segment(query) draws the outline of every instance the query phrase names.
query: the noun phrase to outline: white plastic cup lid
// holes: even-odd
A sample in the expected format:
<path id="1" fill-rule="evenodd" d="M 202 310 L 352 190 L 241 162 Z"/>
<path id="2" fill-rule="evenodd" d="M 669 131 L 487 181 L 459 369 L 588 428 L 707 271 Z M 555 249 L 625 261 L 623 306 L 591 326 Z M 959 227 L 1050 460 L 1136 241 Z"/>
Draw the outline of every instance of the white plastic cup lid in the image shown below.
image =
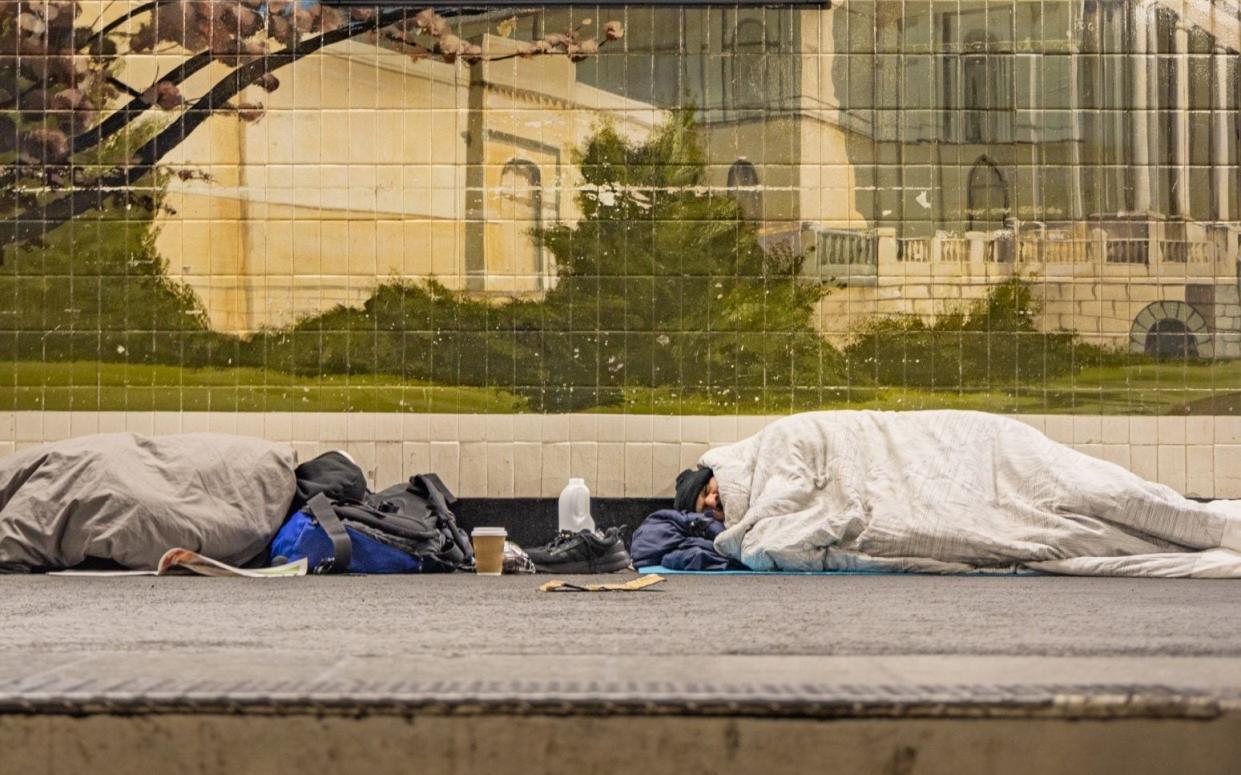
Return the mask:
<path id="1" fill-rule="evenodd" d="M 472 536 L 487 537 L 507 537 L 507 530 L 503 527 L 475 527 L 472 531 Z"/>

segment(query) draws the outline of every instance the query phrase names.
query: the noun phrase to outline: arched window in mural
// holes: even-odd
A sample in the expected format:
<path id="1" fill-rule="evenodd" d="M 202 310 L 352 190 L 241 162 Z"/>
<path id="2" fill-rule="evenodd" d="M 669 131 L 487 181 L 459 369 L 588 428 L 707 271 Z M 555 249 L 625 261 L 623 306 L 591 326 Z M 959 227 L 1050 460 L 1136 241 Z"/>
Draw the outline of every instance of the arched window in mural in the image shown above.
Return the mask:
<path id="1" fill-rule="evenodd" d="M 987 156 L 981 156 L 974 164 L 969 174 L 967 185 L 967 208 L 968 228 L 972 230 L 986 230 L 1002 228 L 1010 213 L 1010 205 L 1007 184 L 1001 171 Z"/>
<path id="2" fill-rule="evenodd" d="M 516 273 L 533 275 L 536 279 L 535 285 L 540 289 L 544 287 L 545 267 L 541 248 L 535 235 L 542 227 L 542 198 L 540 169 L 534 163 L 524 159 L 514 159 L 506 163 L 501 172 L 500 189 L 501 204 L 499 216 L 511 233 L 505 235 L 512 258 L 512 267 Z"/>
<path id="3" fill-rule="evenodd" d="M 727 179 L 727 189 L 730 197 L 737 202 L 741 217 L 748 221 L 758 221 L 762 219 L 763 206 L 759 175 L 755 166 L 747 160 L 743 158 L 734 162 L 729 169 Z"/>

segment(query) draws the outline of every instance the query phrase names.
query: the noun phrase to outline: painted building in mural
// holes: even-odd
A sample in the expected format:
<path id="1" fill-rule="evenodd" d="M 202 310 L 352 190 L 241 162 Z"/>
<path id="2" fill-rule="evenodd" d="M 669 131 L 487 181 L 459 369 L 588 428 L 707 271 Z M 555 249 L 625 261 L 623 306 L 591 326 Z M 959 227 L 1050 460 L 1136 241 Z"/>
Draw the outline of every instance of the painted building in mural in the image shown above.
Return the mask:
<path id="1" fill-rule="evenodd" d="M 804 273 L 841 285 L 821 302 L 817 325 L 836 342 L 874 314 L 938 315 L 984 295 L 996 281 L 1018 275 L 1036 284 L 1045 329 L 1073 329 L 1094 341 L 1143 352 L 1170 351 L 1199 357 L 1241 355 L 1238 255 L 1241 6 L 1233 2 L 1097 2 L 1081 0 L 933 2 L 852 0 L 824 9 L 628 8 L 626 47 L 574 65 L 562 59 L 461 64 L 412 60 L 378 41 L 355 39 L 290 68 L 258 126 L 220 117 L 185 144 L 179 161 L 212 168 L 214 181 L 171 184 L 177 215 L 163 220 L 159 244 L 173 274 L 197 290 L 216 328 L 245 333 L 339 304 L 361 302 L 384 278 L 436 278 L 451 287 L 496 296 L 537 295 L 555 282 L 555 268 L 532 234 L 546 223 L 576 220 L 574 150 L 605 120 L 640 138 L 678 109 L 696 110 L 706 142 L 708 186 L 734 197 L 771 245 L 810 252 Z M 514 38 L 533 37 L 561 22 L 551 10 L 520 14 Z M 491 52 L 513 45 L 484 18 L 473 22 L 473 37 Z"/>

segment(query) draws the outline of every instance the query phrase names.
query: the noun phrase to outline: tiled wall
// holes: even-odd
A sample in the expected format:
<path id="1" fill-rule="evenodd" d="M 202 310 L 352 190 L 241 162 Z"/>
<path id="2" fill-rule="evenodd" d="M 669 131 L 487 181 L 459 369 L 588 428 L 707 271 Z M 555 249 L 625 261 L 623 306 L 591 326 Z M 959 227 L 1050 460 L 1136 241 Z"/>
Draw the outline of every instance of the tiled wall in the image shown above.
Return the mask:
<path id="1" fill-rule="evenodd" d="M 5 446 L 115 426 L 160 430 L 223 426 L 314 446 L 361 443 L 381 474 L 431 465 L 469 494 L 546 493 L 570 470 L 589 472 L 603 494 L 665 491 L 670 470 L 754 418 L 816 408 L 972 408 L 1030 417 L 1064 439 L 1201 494 L 1231 489 L 1231 416 L 1241 416 L 1241 1 L 1227 0 L 853 0 L 815 5 L 495 8 L 433 14 L 415 6 L 341 9 L 311 1 L 218 0 L 209 2 L 2 3 L 0 11 L 0 408 L 15 426 Z"/>
<path id="2" fill-rule="evenodd" d="M 676 472 L 693 465 L 707 448 L 741 439 L 761 429 L 773 418 L 761 416 L 683 416 L 584 414 L 537 415 L 326 413 L 183 413 L 161 412 L 107 413 L 26 412 L 0 414 L 0 455 L 50 440 L 97 432 L 131 431 L 145 434 L 202 431 L 237 433 L 290 442 L 302 460 L 330 449 L 344 449 L 357 459 L 373 484 L 384 486 L 427 471 L 437 471 L 454 492 L 465 497 L 554 497 L 572 475 L 586 478 L 594 496 L 671 496 Z M 1122 465 L 1142 476 L 1196 497 L 1241 497 L 1241 417 L 1150 417 L 1019 415 L 1018 419 L 1085 453 Z"/>

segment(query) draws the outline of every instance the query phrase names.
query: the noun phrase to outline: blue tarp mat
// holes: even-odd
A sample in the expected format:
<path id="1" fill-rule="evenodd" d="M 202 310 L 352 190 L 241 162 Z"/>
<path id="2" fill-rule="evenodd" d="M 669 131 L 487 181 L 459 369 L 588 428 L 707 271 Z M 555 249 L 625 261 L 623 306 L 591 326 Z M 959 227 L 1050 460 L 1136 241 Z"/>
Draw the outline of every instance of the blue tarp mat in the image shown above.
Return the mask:
<path id="1" fill-rule="evenodd" d="M 919 575 L 914 573 L 904 572 L 862 571 L 765 571 L 743 570 L 678 570 L 668 569 L 661 566 L 650 566 L 638 569 L 639 574 L 680 575 L 740 575 L 744 576 L 757 575 L 798 576 L 846 576 Z M 986 576 L 996 576 L 1000 577 L 1046 575 L 1037 571 L 1024 569 L 1013 572 L 978 571 L 951 575 Z"/>

